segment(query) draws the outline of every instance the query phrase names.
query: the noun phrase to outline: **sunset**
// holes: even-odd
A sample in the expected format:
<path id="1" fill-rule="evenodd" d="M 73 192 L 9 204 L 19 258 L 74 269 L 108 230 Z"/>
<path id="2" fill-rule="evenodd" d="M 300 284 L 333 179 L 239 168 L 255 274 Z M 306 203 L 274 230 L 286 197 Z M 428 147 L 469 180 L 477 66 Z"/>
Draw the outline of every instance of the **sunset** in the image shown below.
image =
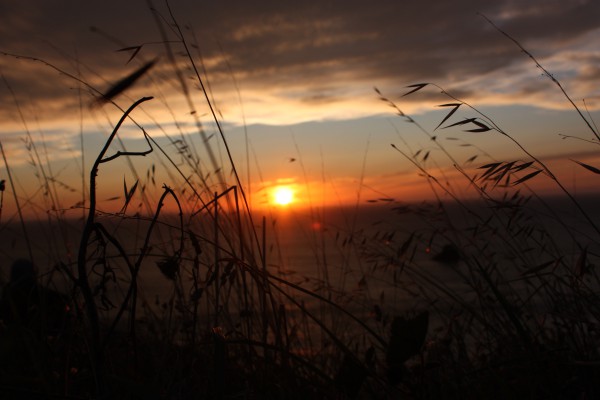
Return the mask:
<path id="1" fill-rule="evenodd" d="M 594 328 L 599 322 L 600 284 L 595 268 L 600 252 L 600 151 L 600 3 L 586 0 L 546 1 L 305 1 L 301 2 L 148 0 L 89 2 L 66 0 L 57 2 L 4 0 L 0 6 L 0 318 L 1 359 L 0 372 L 0 386 L 18 398 L 24 393 L 71 398 L 147 397 L 146 390 L 162 398 L 353 398 L 427 398 L 476 396 L 592 398 L 600 390 L 597 367 L 600 342 Z M 529 382 L 518 377 L 529 371 Z"/>
<path id="2" fill-rule="evenodd" d="M 291 188 L 284 186 L 280 186 L 273 189 L 273 201 L 275 204 L 284 206 L 294 202 L 294 193 Z"/>

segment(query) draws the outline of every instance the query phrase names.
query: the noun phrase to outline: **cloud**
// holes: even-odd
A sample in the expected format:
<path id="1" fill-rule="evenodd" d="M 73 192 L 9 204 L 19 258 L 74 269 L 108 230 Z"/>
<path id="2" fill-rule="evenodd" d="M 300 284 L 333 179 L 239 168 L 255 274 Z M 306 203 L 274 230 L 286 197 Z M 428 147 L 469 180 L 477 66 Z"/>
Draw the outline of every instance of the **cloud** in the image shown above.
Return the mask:
<path id="1" fill-rule="evenodd" d="M 171 2 L 172 11 L 202 74 L 202 60 L 215 97 L 223 109 L 238 107 L 240 94 L 248 118 L 254 122 L 265 122 L 276 113 L 292 114 L 276 118 L 276 123 L 293 123 L 309 119 L 346 118 L 350 112 L 344 108 L 373 95 L 371 87 L 376 86 L 389 93 L 400 93 L 407 84 L 428 81 L 458 90 L 485 104 L 533 101 L 544 107 L 563 107 L 562 98 L 540 94 L 536 81 L 538 71 L 513 43 L 492 28 L 477 12 L 482 12 L 524 45 L 555 73 L 571 83 L 576 97 L 595 96 L 600 77 L 596 67 L 597 57 L 589 43 L 597 41 L 600 35 L 596 16 L 600 14 L 600 3 L 592 1 L 529 1 L 526 5 L 514 0 L 483 3 L 475 0 L 416 2 L 380 1 L 375 4 L 358 0 L 289 2 L 228 0 L 220 2 Z M 160 57 L 160 64 L 140 84 L 153 94 L 159 91 L 169 100 L 180 86 L 166 52 L 156 20 L 160 21 L 185 80 L 193 91 L 196 84 L 178 39 L 179 31 L 166 23 L 172 19 L 163 2 L 156 2 L 157 19 L 144 1 L 94 3 L 65 0 L 58 2 L 37 2 L 35 8 L 16 0 L 4 1 L 0 10 L 6 16 L 0 29 L 0 50 L 41 58 L 102 90 L 155 56 Z M 77 111 L 76 82 L 39 63 L 0 56 L 0 69 L 18 94 L 24 93 L 51 117 Z M 0 103 L 5 111 L 11 102 L 7 90 L 0 90 Z M 374 105 L 354 108 L 358 116 L 376 112 Z M 140 46 L 136 57 L 128 63 L 133 51 L 115 51 L 130 46 Z M 241 123 L 240 112 L 234 112 L 232 122 Z M 92 97 L 85 91 L 86 101 Z"/>

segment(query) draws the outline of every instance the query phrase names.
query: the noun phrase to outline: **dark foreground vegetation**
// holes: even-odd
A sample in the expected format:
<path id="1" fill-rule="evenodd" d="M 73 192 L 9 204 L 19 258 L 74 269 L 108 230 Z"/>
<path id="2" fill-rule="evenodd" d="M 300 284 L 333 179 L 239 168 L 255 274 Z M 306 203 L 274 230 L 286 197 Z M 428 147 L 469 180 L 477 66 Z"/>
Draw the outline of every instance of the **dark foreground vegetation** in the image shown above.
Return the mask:
<path id="1" fill-rule="evenodd" d="M 292 277 L 266 260 L 272 243 L 267 243 L 267 223 L 252 213 L 234 162 L 229 158 L 232 183 L 228 182 L 208 140 L 204 140 L 208 167 L 201 163 L 184 135 L 170 140 L 184 162 L 174 162 L 165 149 L 140 127 L 148 149 L 141 151 L 114 150 L 122 124 L 136 125 L 134 114 L 149 98 L 140 98 L 123 113 L 90 170 L 82 206 L 86 218 L 77 226 L 78 253 L 58 262 L 39 259 L 22 217 L 19 226 L 37 266 L 26 260 L 5 260 L 12 272 L 3 275 L 0 335 L 0 398 L 121 399 L 404 398 L 408 399 L 553 398 L 591 399 L 600 397 L 600 283 L 597 268 L 600 233 L 594 215 L 556 178 L 551 169 L 483 113 L 435 85 L 423 83 L 408 86 L 411 97 L 435 87 L 446 97 L 448 113 L 438 126 L 506 137 L 522 151 L 524 161 L 489 161 L 473 171 L 455 159 L 439 139 L 401 111 L 395 102 L 376 93 L 400 115 L 427 135 L 438 155 L 448 158 L 478 201 L 466 201 L 457 183 L 450 185 L 430 171 L 430 152 L 394 144 L 393 149 L 412 163 L 430 185 L 437 201 L 409 205 L 382 198 L 392 215 L 409 214 L 423 222 L 422 228 L 390 227 L 375 231 L 357 229 L 338 230 L 334 242 L 352 256 L 336 266 L 320 261 L 317 278 Z M 154 200 L 146 192 L 154 178 L 154 165 L 129 187 L 125 182 L 122 211 L 104 214 L 97 205 L 96 185 L 105 164 L 157 153 L 172 179 Z M 576 215 L 574 222 L 526 186 L 539 178 L 552 180 Z M 168 20 L 176 40 L 164 37 L 166 52 L 183 49 L 204 93 L 204 84 L 184 35 L 172 14 L 157 17 L 158 25 Z M 116 97 L 152 68 L 154 62 L 142 62 L 139 69 L 104 93 L 80 81 L 100 102 L 112 104 Z M 60 213 L 48 214 L 50 236 L 70 232 L 70 223 Z M 57 186 L 42 163 L 35 165 L 51 198 L 58 196 Z M 349 258 L 360 257 L 363 267 L 355 287 L 344 280 L 355 272 Z M 20 213 L 27 205 L 20 205 L 10 175 L 1 187 L 2 195 L 12 193 Z M 207 94 L 206 100 L 227 155 L 227 142 Z M 576 108 L 591 133 L 594 146 L 600 139 L 593 123 Z M 149 205 L 153 212 L 130 211 L 138 201 Z M 162 295 L 148 296 L 153 281 L 162 285 Z M 0 221 L 3 238 L 11 232 L 8 222 Z M 162 212 L 166 204 L 178 211 L 174 216 Z M 182 92 L 191 101 L 186 81 L 181 80 Z M 591 165 L 578 163 L 592 174 L 600 172 Z M 394 303 L 394 298 L 405 302 L 401 313 Z M 427 262 L 444 267 L 437 270 L 424 267 Z M 562 91 L 561 85 L 530 56 Z M 155 271 L 152 280 L 143 275 L 147 270 Z M 472 115 L 456 118 L 464 110 Z M 3 157 L 7 172 L 11 161 Z M 37 144 L 28 142 L 32 154 Z M 173 58 L 173 71 L 180 68 Z"/>

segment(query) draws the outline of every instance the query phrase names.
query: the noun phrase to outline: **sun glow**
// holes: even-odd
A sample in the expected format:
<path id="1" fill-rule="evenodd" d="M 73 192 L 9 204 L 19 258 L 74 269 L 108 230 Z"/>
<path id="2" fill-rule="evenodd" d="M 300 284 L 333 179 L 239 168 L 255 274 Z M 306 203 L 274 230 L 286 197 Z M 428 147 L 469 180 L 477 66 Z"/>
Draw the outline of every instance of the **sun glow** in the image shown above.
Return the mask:
<path id="1" fill-rule="evenodd" d="M 274 204 L 282 206 L 286 206 L 294 201 L 294 191 L 290 187 L 286 186 L 278 186 L 273 189 L 272 196 L 272 200 Z"/>

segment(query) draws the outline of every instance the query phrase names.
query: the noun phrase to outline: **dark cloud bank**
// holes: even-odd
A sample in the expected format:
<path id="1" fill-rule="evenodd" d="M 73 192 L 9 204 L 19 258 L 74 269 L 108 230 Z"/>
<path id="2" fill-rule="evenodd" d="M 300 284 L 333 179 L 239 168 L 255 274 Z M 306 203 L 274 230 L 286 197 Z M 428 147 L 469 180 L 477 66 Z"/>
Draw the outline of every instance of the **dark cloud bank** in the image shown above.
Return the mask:
<path id="1" fill-rule="evenodd" d="M 454 1 L 311 1 L 295 2 L 238 0 L 213 2 L 170 1 L 173 14 L 191 42 L 197 41 L 199 51 L 206 60 L 216 60 L 209 66 L 212 77 L 227 76 L 231 68 L 247 87 L 264 85 L 285 87 L 301 85 L 307 88 L 306 101 L 322 101 L 328 97 L 335 99 L 336 79 L 353 79 L 365 82 L 397 81 L 403 84 L 418 81 L 446 82 L 486 73 L 518 62 L 528 62 L 513 44 L 493 29 L 477 12 L 483 13 L 524 44 L 535 43 L 534 53 L 541 56 L 552 53 L 599 29 L 600 1 L 522 1 L 511 0 L 484 2 L 474 0 Z M 161 35 L 148 3 L 144 1 L 106 1 L 102 2 L 56 1 L 26 2 L 11 0 L 0 3 L 0 51 L 42 58 L 74 74 L 78 73 L 101 87 L 134 67 L 126 64 L 130 53 L 114 51 L 125 46 L 143 45 L 138 57 L 140 62 L 158 55 L 164 58 L 165 52 Z M 61 96 L 53 84 L 59 78 L 55 71 L 27 66 L 9 56 L 1 56 L 0 67 L 12 86 L 40 99 Z M 171 18 L 164 2 L 153 1 L 170 40 L 177 39 L 173 27 L 166 24 Z M 580 78 L 598 84 L 598 72 L 590 67 L 586 76 Z M 8 93 L 3 87 L 0 91 L 0 104 L 6 106 Z"/>

